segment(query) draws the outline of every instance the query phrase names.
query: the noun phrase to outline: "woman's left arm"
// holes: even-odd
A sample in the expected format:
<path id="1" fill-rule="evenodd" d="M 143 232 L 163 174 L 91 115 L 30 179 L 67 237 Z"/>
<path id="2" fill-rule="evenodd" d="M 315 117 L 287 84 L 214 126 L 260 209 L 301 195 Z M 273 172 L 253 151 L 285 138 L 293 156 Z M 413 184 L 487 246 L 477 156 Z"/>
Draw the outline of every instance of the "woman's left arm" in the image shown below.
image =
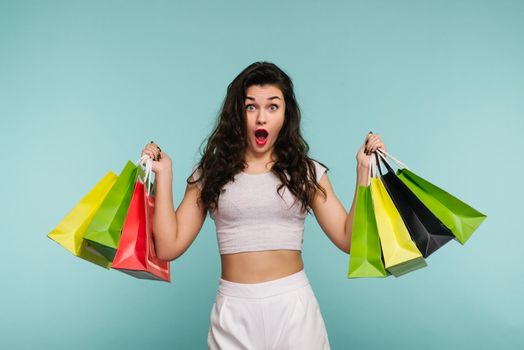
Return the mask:
<path id="1" fill-rule="evenodd" d="M 319 183 L 326 191 L 327 198 L 325 198 L 321 191 L 317 190 L 311 206 L 317 220 L 322 229 L 331 241 L 340 249 L 344 252 L 349 254 L 351 238 L 356 195 L 358 186 L 368 186 L 369 162 L 373 152 L 380 148 L 387 152 L 387 150 L 379 135 L 371 133 L 367 135 L 365 143 L 361 146 L 356 156 L 357 162 L 357 178 L 354 196 L 351 207 L 348 213 L 334 192 L 328 177 L 327 173 L 322 176 Z"/>

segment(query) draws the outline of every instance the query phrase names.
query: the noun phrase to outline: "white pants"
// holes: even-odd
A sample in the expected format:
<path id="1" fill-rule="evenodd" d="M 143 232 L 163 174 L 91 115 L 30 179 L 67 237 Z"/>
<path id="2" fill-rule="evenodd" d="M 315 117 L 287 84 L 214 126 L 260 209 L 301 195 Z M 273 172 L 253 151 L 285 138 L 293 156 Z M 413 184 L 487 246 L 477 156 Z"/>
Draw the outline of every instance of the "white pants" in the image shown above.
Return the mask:
<path id="1" fill-rule="evenodd" d="M 307 350 L 329 350 L 330 346 L 323 318 L 320 311 L 318 303 L 304 270 L 298 272 L 285 277 L 261 283 L 247 284 L 232 282 L 220 278 L 216 300 L 212 307 L 207 342 L 210 350 L 235 350 L 239 349 L 252 350 L 290 350 L 294 349 Z"/>

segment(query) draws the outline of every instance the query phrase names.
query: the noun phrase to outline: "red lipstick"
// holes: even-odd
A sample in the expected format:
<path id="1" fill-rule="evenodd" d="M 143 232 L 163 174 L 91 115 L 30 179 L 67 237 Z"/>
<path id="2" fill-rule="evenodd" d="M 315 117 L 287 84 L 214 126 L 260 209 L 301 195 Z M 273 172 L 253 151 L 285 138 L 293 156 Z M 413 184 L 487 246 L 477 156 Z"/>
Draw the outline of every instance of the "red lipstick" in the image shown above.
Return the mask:
<path id="1" fill-rule="evenodd" d="M 266 144 L 268 139 L 269 133 L 266 128 L 257 128 L 254 133 L 257 145 L 262 146 Z"/>

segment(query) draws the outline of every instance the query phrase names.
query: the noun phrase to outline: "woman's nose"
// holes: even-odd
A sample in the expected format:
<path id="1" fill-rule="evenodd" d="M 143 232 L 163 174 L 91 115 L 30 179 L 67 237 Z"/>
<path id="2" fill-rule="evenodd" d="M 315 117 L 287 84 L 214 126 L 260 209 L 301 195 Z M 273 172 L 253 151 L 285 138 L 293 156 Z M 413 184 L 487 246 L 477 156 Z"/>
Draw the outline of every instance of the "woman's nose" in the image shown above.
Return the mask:
<path id="1" fill-rule="evenodd" d="M 265 124 L 266 122 L 266 116 L 264 111 L 260 111 L 260 113 L 258 113 L 257 118 L 257 120 L 256 118 L 258 124 Z"/>

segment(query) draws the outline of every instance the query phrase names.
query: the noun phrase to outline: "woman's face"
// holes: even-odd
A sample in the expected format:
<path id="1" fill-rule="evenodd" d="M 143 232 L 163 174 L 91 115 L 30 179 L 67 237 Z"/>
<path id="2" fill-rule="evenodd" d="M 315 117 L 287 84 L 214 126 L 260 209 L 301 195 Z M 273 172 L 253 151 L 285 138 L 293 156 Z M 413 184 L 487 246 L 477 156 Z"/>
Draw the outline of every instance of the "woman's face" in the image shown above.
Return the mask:
<path id="1" fill-rule="evenodd" d="M 248 156 L 257 157 L 265 155 L 271 155 L 274 146 L 285 119 L 285 101 L 281 90 L 277 87 L 273 85 L 252 85 L 247 88 L 244 104 L 246 123 L 246 137 L 248 141 L 248 148 L 247 150 Z"/>

